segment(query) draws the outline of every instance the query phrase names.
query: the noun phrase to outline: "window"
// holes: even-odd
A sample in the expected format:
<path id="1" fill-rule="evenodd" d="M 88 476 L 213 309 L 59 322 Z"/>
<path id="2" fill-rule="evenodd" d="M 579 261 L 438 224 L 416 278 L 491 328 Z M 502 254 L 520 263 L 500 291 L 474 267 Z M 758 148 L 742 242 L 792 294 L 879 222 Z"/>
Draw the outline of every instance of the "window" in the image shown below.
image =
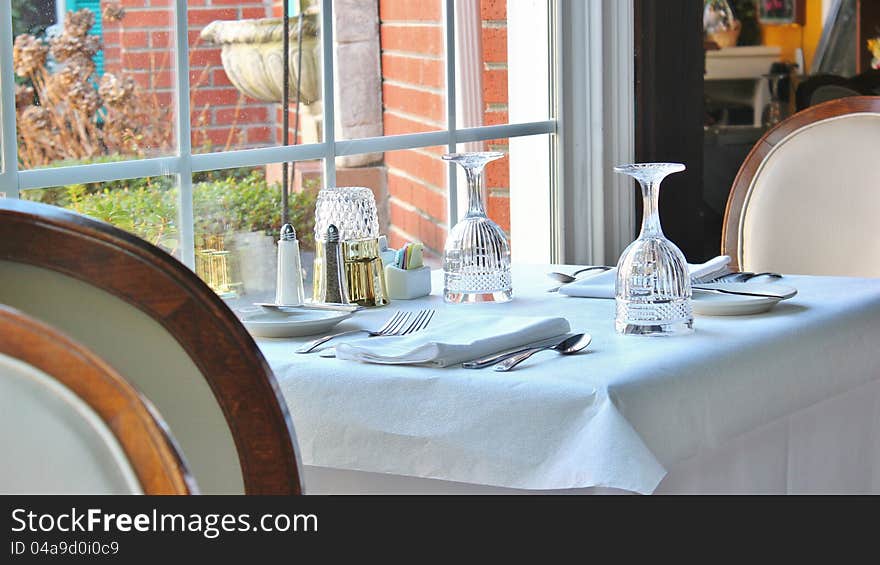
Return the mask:
<path id="1" fill-rule="evenodd" d="M 290 191 L 297 195 L 333 185 L 367 185 L 376 193 L 383 229 L 393 244 L 416 239 L 438 257 L 449 225 L 457 221 L 463 202 L 459 173 L 437 158 L 443 152 L 492 148 L 510 153 L 489 170 L 489 214 L 511 234 L 514 260 L 548 260 L 560 256 L 561 223 L 553 205 L 564 197 L 556 182 L 561 178 L 557 89 L 560 11 L 573 9 L 561 0 L 290 0 L 291 52 L 291 86 L 288 147 L 283 145 L 283 111 L 279 103 L 281 46 L 281 0 L 207 0 L 147 1 L 138 3 L 66 2 L 88 12 L 67 14 L 58 28 L 81 39 L 54 48 L 40 32 L 24 39 L 7 26 L 21 17 L 4 2 L 0 9 L 2 20 L 3 191 L 9 196 L 34 199 L 84 211 L 116 224 L 163 246 L 200 274 L 222 295 L 242 293 L 243 281 L 237 279 L 233 249 L 264 246 L 276 228 L 281 162 L 293 162 Z M 79 99 L 59 103 L 51 89 L 72 83 Z M 91 59 L 79 76 L 68 68 Z M 310 198 L 298 195 L 291 202 L 308 207 Z"/>

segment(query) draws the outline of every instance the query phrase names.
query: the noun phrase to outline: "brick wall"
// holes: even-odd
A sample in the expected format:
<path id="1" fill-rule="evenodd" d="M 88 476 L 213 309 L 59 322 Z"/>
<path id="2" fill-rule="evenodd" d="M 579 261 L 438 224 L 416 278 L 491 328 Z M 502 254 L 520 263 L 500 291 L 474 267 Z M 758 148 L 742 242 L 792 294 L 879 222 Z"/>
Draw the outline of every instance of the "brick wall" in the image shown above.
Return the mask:
<path id="1" fill-rule="evenodd" d="M 386 135 L 431 131 L 445 128 L 445 82 L 444 37 L 442 0 L 380 0 L 380 29 L 382 56 L 384 127 Z M 446 148 L 438 147 L 386 153 L 385 161 L 388 171 L 390 234 L 391 245 L 396 246 L 407 240 L 420 240 L 437 255 L 442 251 L 446 236 L 447 211 L 446 166 L 439 158 Z M 507 124 L 507 69 L 506 0 L 480 0 L 481 26 L 483 125 Z M 489 196 L 487 206 L 489 215 L 509 232 L 509 166 L 506 158 L 488 165 L 486 179 Z M 485 143 L 486 150 L 507 150 L 507 140 L 495 140 Z"/>
<path id="2" fill-rule="evenodd" d="M 273 128 L 272 114 L 276 111 L 272 105 L 244 97 L 232 86 L 223 70 L 219 47 L 204 44 L 199 39 L 199 32 L 213 20 L 233 20 L 271 16 L 271 9 L 266 0 L 188 0 L 188 21 L 189 27 L 191 102 L 193 137 L 192 142 L 195 150 L 219 150 L 227 146 L 234 148 L 276 144 L 276 133 Z M 108 4 L 120 4 L 126 11 L 120 22 L 104 22 L 103 31 L 104 37 L 105 69 L 109 72 L 120 72 L 133 77 L 145 88 L 154 93 L 162 105 L 173 105 L 174 80 L 173 39 L 174 8 L 172 0 L 102 0 L 102 8 Z"/>
<path id="3" fill-rule="evenodd" d="M 380 35 L 383 88 L 383 124 L 386 135 L 433 131 L 445 128 L 445 78 L 442 0 L 380 0 Z M 423 241 L 432 251 L 442 250 L 446 235 L 446 166 L 438 157 L 445 151 L 439 147 L 385 153 L 389 199 L 389 238 L 391 246 L 396 247 L 409 240 Z"/>
<path id="4" fill-rule="evenodd" d="M 496 125 L 509 123 L 508 104 L 507 0 L 481 0 L 480 14 L 481 18 L 482 86 L 484 110 L 483 125 Z M 509 234 L 510 230 L 510 194 L 509 165 L 508 156 L 488 165 L 486 169 L 486 183 L 488 196 L 487 211 L 490 217 L 495 221 Z M 488 140 L 485 150 L 508 152 L 508 139 Z"/>

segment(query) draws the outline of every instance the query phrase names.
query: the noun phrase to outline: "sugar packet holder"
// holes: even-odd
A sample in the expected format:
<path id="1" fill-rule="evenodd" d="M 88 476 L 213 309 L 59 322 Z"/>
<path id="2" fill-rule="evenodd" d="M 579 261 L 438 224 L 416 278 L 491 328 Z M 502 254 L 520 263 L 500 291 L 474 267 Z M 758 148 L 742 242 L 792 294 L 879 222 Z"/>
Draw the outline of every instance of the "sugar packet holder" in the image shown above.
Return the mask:
<path id="1" fill-rule="evenodd" d="M 392 265 L 385 265 L 385 271 L 386 283 L 389 296 L 392 300 L 406 300 L 413 299 L 429 295 L 431 292 L 431 271 L 429 267 L 425 266 L 414 269 L 405 270 Z"/>
<path id="2" fill-rule="evenodd" d="M 401 249 L 397 250 L 393 261 L 388 262 L 385 267 L 386 285 L 391 299 L 406 300 L 422 297 L 431 294 L 431 279 L 430 268 L 423 265 L 422 258 L 423 246 L 419 243 L 406 243 Z"/>

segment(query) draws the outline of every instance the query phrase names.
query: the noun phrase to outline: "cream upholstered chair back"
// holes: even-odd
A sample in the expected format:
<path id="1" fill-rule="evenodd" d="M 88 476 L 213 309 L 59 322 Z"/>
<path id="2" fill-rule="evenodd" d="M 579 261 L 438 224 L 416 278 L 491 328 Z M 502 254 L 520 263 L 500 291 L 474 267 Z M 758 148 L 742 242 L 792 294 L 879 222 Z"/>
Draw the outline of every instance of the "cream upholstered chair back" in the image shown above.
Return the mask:
<path id="1" fill-rule="evenodd" d="M 880 277 L 880 237 L 877 229 L 880 206 L 880 97 L 851 97 L 811 107 L 791 117 L 767 133 L 756 145 L 740 169 L 729 197 L 722 239 L 722 250 L 744 271 L 770 271 L 798 274 Z"/>
<path id="2" fill-rule="evenodd" d="M 300 466 L 291 420 L 272 373 L 255 343 L 232 312 L 194 273 L 162 250 L 111 226 L 56 207 L 17 200 L 0 199 L 0 303 L 11 305 L 66 332 L 100 356 L 150 400 L 168 424 L 202 493 L 264 493 L 285 494 L 301 492 Z"/>
<path id="3" fill-rule="evenodd" d="M 159 417 L 129 384 L 92 353 L 53 329 L 16 311 L 0 306 L 0 444 L 3 448 L 3 462 L 0 466 L 0 492 L 7 494 L 187 494 L 194 491 L 194 486 L 175 447 Z"/>

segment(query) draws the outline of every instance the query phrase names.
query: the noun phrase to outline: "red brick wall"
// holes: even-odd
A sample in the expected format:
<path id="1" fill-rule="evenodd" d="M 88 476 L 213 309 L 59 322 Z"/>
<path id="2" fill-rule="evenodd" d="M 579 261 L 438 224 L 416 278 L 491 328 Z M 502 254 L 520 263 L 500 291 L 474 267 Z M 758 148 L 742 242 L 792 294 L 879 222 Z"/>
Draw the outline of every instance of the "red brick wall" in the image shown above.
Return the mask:
<path id="1" fill-rule="evenodd" d="M 445 128 L 445 81 L 444 36 L 442 0 L 380 0 L 380 31 L 382 55 L 384 126 L 386 135 L 431 131 Z M 447 211 L 446 166 L 438 158 L 446 149 L 439 147 L 387 153 L 385 161 L 388 171 L 390 242 L 395 247 L 408 240 L 419 240 L 438 255 L 442 251 L 446 236 Z M 481 0 L 482 49 L 483 125 L 507 123 L 507 69 L 506 0 Z M 509 166 L 506 158 L 487 166 L 486 179 L 489 196 L 487 204 L 489 215 L 509 232 Z M 493 140 L 485 144 L 486 149 L 507 151 L 507 140 Z"/>
<path id="2" fill-rule="evenodd" d="M 242 96 L 230 83 L 222 67 L 220 48 L 202 43 L 198 33 L 211 21 L 268 17 L 272 12 L 266 0 L 188 0 L 188 21 L 189 27 L 191 102 L 193 136 L 192 142 L 195 150 L 205 149 L 220 150 L 228 145 L 234 148 L 274 144 L 277 137 L 270 121 L 273 106 Z M 133 77 L 145 88 L 154 93 L 162 105 L 173 105 L 174 80 L 173 37 L 174 9 L 172 0 L 102 0 L 102 9 L 107 4 L 119 4 L 126 10 L 121 22 L 103 22 L 105 69 L 109 72 L 120 72 Z"/>
<path id="3" fill-rule="evenodd" d="M 433 131 L 445 128 L 445 78 L 442 0 L 379 0 L 381 60 L 383 79 L 383 123 L 385 135 Z M 429 148 L 385 153 L 389 197 L 390 243 L 394 248 L 409 240 L 421 241 L 434 252 L 442 250 L 446 235 L 446 166 L 439 158 L 444 148 Z"/>
<path id="4" fill-rule="evenodd" d="M 482 86 L 484 111 L 483 118 L 483 125 L 496 125 L 508 123 L 508 103 L 507 0 L 481 0 L 481 46 L 483 66 L 482 73 Z M 509 233 L 510 229 L 510 202 L 509 157 L 488 164 L 486 171 L 486 181 L 488 197 L 487 210 L 490 217 Z M 485 149 L 508 152 L 508 139 L 486 141 Z"/>

